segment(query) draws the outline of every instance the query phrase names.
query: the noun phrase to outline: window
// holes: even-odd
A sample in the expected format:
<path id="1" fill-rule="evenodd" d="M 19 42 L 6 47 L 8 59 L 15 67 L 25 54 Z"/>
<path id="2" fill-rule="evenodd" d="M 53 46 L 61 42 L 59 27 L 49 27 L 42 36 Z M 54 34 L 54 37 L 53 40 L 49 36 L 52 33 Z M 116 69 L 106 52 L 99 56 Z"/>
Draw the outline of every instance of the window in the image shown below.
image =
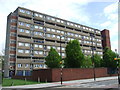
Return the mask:
<path id="1" fill-rule="evenodd" d="M 33 14 L 38 17 L 38 14 L 37 13 Z"/>
<path id="2" fill-rule="evenodd" d="M 20 12 L 25 13 L 25 10 L 21 9 L 19 9 Z"/>
<path id="3" fill-rule="evenodd" d="M 78 28 L 81 28 L 80 24 L 79 26 L 78 24 Z"/>
<path id="4" fill-rule="evenodd" d="M 66 49 L 62 47 L 62 50 L 64 50 Z"/>
<path id="5" fill-rule="evenodd" d="M 63 39 L 65 39 L 65 37 L 60 38 Z"/>
<path id="6" fill-rule="evenodd" d="M 41 64 L 38 66 L 41 68 L 44 66 Z"/>
<path id="7" fill-rule="evenodd" d="M 41 26 L 39 26 L 39 29 L 43 29 L 43 27 Z"/>
<path id="8" fill-rule="evenodd" d="M 38 33 L 40 34 L 38 35 L 43 36 L 43 33 L 41 32 Z"/>
<path id="9" fill-rule="evenodd" d="M 30 27 L 30 24 L 26 24 L 26 27 Z"/>
<path id="10" fill-rule="evenodd" d="M 57 47 L 58 50 L 60 50 L 60 47 Z"/>
<path id="11" fill-rule="evenodd" d="M 55 21 L 55 18 L 51 18 L 52 21 Z"/>
<path id="12" fill-rule="evenodd" d="M 72 34 L 68 32 L 67 35 L 71 35 Z"/>
<path id="13" fill-rule="evenodd" d="M 48 17 L 46 18 L 49 20 L 52 18 Z"/>
<path id="14" fill-rule="evenodd" d="M 10 36 L 15 36 L 16 38 L 16 33 L 11 33 Z"/>
<path id="15" fill-rule="evenodd" d="M 11 39 L 10 43 L 15 44 L 17 42 L 12 40 Z"/>
<path id="16" fill-rule="evenodd" d="M 39 17 L 43 18 L 43 15 L 39 14 Z"/>
<path id="17" fill-rule="evenodd" d="M 78 41 L 81 43 L 81 40 Z"/>
<path id="18" fill-rule="evenodd" d="M 55 32 L 55 29 L 51 29 L 52 32 Z"/>
<path id="19" fill-rule="evenodd" d="M 23 26 L 25 24 L 23 22 L 19 22 L 19 25 Z"/>
<path id="20" fill-rule="evenodd" d="M 42 56 L 43 52 L 44 51 L 39 51 L 39 55 L 40 53 Z"/>
<path id="21" fill-rule="evenodd" d="M 63 54 L 62 52 L 62 56 L 65 56 L 64 52 Z"/>
<path id="22" fill-rule="evenodd" d="M 36 64 L 33 66 L 37 68 L 38 66 L 38 64 Z"/>
<path id="23" fill-rule="evenodd" d="M 38 51 L 34 51 L 35 54 L 38 54 Z"/>
<path id="24" fill-rule="evenodd" d="M 57 48 L 55 46 L 51 46 L 55 49 Z"/>
<path id="25" fill-rule="evenodd" d="M 47 49 L 50 49 L 52 47 L 48 46 L 47 45 Z"/>
<path id="26" fill-rule="evenodd" d="M 76 23 L 75 26 L 76 27 L 77 27 Z"/>
<path id="27" fill-rule="evenodd" d="M 57 36 L 58 39 L 60 39 L 60 36 Z"/>
<path id="28" fill-rule="evenodd" d="M 34 32 L 35 35 L 38 35 L 40 33 L 38 32 Z"/>
<path id="29" fill-rule="evenodd" d="M 16 22 L 16 19 L 11 19 L 11 22 Z"/>
<path id="30" fill-rule="evenodd" d="M 36 44 L 33 46 L 38 47 L 38 45 Z"/>
<path id="31" fill-rule="evenodd" d="M 16 50 L 16 48 L 15 47 L 11 47 L 10 50 Z"/>
<path id="32" fill-rule="evenodd" d="M 83 27 L 83 29 L 86 29 L 86 27 Z"/>
<path id="33" fill-rule="evenodd" d="M 64 31 L 61 31 L 61 34 L 64 34 Z"/>
<path id="34" fill-rule="evenodd" d="M 23 53 L 25 51 L 23 50 L 18 50 L 19 53 Z"/>
<path id="35" fill-rule="evenodd" d="M 25 50 L 25 53 L 29 53 L 30 51 L 29 50 Z"/>
<path id="36" fill-rule="evenodd" d="M 73 26 L 73 23 L 70 23 L 71 26 Z"/>
<path id="37" fill-rule="evenodd" d="M 25 64 L 25 68 L 28 68 L 29 66 L 29 64 Z"/>
<path id="38" fill-rule="evenodd" d="M 36 25 L 35 24 L 34 28 L 38 29 L 38 26 Z"/>
<path id="39" fill-rule="evenodd" d="M 48 36 L 46 37 L 51 37 L 51 35 L 49 34 L 45 34 Z"/>
<path id="40" fill-rule="evenodd" d="M 55 35 L 52 35 L 53 38 L 55 38 Z"/>
<path id="41" fill-rule="evenodd" d="M 24 29 L 19 29 L 20 32 L 24 32 Z"/>
<path id="42" fill-rule="evenodd" d="M 70 41 L 70 38 L 68 38 L 68 41 Z"/>
<path id="43" fill-rule="evenodd" d="M 74 36 L 73 32 L 72 34 L 71 32 L 71 36 Z"/>
<path id="44" fill-rule="evenodd" d="M 30 31 L 29 30 L 25 30 L 25 33 L 30 33 Z"/>
<path id="45" fill-rule="evenodd" d="M 63 23 L 65 22 L 61 20 L 61 23 Z"/>
<path id="46" fill-rule="evenodd" d="M 76 37 L 78 37 L 78 34 L 75 34 Z"/>
<path id="47" fill-rule="evenodd" d="M 31 45 L 29 43 L 25 43 L 25 46 L 28 47 Z"/>
<path id="48" fill-rule="evenodd" d="M 26 11 L 27 15 L 28 14 L 32 13 L 30 11 Z"/>
<path id="49" fill-rule="evenodd" d="M 58 31 L 57 29 L 57 33 L 60 33 L 59 29 Z"/>
<path id="50" fill-rule="evenodd" d="M 70 25 L 69 21 L 68 23 L 67 21 L 67 25 Z"/>
<path id="51" fill-rule="evenodd" d="M 50 28 L 46 28 L 47 31 L 50 31 Z"/>
<path id="52" fill-rule="evenodd" d="M 58 20 L 57 18 L 57 22 L 60 22 L 59 18 Z"/>
<path id="53" fill-rule="evenodd" d="M 43 48 L 43 45 L 39 45 L 39 48 Z"/>
<path id="54" fill-rule="evenodd" d="M 24 43 L 19 42 L 18 45 L 20 46 L 24 46 Z"/>
<path id="55" fill-rule="evenodd" d="M 22 64 L 18 64 L 18 67 L 22 67 Z"/>

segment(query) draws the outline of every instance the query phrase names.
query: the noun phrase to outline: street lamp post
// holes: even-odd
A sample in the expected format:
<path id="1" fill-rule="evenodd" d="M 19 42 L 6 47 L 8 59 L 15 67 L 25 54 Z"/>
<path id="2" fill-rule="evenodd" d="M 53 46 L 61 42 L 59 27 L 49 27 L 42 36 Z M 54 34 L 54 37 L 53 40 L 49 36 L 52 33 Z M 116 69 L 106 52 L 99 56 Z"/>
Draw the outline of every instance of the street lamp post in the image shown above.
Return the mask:
<path id="1" fill-rule="evenodd" d="M 61 78 L 61 86 L 62 84 L 62 74 L 63 74 L 62 70 L 63 72 L 62 67 L 62 54 L 61 41 L 61 37 L 63 36 L 60 36 L 60 50 L 61 62 L 60 60 L 61 68 L 61 76 L 60 74 Z"/>
<path id="2" fill-rule="evenodd" d="M 120 80 L 119 73 L 119 62 L 117 54 L 117 49 L 115 49 L 117 61 L 117 68 L 118 80 L 118 84 L 120 84 Z"/>
<path id="3" fill-rule="evenodd" d="M 93 40 L 94 34 L 91 33 L 90 35 L 91 37 L 92 46 L 91 47 L 92 51 L 92 55 L 93 67 L 93 72 L 94 76 L 93 74 L 94 78 L 94 81 L 96 81 L 95 73 L 95 69 L 94 56 L 94 50 L 95 48 L 93 46 Z"/>

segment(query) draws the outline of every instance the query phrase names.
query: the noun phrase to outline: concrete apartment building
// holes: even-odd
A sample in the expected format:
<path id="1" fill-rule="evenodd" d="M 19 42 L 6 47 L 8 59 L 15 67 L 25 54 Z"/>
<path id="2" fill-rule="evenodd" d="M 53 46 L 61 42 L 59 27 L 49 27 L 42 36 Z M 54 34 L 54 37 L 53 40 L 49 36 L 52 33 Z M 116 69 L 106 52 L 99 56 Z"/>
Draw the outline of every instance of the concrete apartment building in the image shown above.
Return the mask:
<path id="1" fill-rule="evenodd" d="M 52 47 L 56 49 L 61 56 L 62 54 L 62 58 L 65 58 L 65 48 L 67 44 L 70 40 L 78 39 L 83 52 L 86 55 L 92 55 L 92 51 L 95 53 L 99 54 L 101 57 L 103 54 L 102 39 L 101 35 L 101 31 L 97 29 L 69 21 L 59 18 L 45 14 L 30 10 L 25 8 L 19 7 L 14 11 L 15 12 L 9 14 L 7 18 L 7 26 L 6 39 L 5 58 L 5 65 L 4 70 L 5 68 L 5 72 L 4 76 L 7 77 L 11 75 L 11 73 L 17 75 L 22 75 L 29 76 L 31 72 L 33 69 L 37 69 L 46 68 L 45 61 L 44 57 L 45 58 L 47 56 L 50 49 Z M 91 49 L 92 46 L 94 46 L 94 50 Z M 61 49 L 60 47 L 61 44 Z"/>

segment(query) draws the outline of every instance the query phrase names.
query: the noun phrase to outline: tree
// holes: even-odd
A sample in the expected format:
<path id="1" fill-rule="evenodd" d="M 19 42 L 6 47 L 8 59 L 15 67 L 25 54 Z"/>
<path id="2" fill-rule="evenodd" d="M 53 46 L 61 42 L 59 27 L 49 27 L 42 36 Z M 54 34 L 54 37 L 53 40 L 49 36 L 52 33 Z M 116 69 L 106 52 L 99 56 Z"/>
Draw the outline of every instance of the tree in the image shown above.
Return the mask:
<path id="1" fill-rule="evenodd" d="M 84 68 L 89 68 L 93 67 L 92 64 L 91 56 L 85 56 L 85 58 L 82 62 L 82 63 L 81 67 Z"/>
<path id="2" fill-rule="evenodd" d="M 65 67 L 70 68 L 80 68 L 81 67 L 81 63 L 84 58 L 84 56 L 81 50 L 79 41 L 77 40 L 73 40 L 69 42 L 68 43 L 66 47 L 66 51 L 65 49 L 66 53 L 66 57 L 64 63 L 65 61 Z"/>
<path id="3" fill-rule="evenodd" d="M 95 67 L 101 67 L 101 60 L 102 60 L 100 56 L 98 54 L 94 54 L 93 57 L 94 55 L 93 60 Z"/>
<path id="4" fill-rule="evenodd" d="M 103 55 L 102 66 L 105 67 L 109 67 L 116 68 L 117 66 L 117 64 L 115 60 L 113 59 L 116 57 L 116 53 L 111 50 L 110 49 L 106 47 L 104 50 Z"/>
<path id="5" fill-rule="evenodd" d="M 59 68 L 60 66 L 61 57 L 59 55 L 55 49 L 51 48 L 48 55 L 45 59 L 46 60 L 45 64 L 50 68 Z"/>

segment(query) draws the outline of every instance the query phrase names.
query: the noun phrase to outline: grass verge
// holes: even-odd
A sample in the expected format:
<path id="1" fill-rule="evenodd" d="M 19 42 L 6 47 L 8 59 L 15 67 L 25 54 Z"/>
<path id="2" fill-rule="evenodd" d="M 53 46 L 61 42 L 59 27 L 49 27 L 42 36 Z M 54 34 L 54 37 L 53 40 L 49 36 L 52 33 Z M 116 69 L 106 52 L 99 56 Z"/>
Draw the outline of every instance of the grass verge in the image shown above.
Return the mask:
<path id="1" fill-rule="evenodd" d="M 3 82 L 2 85 L 3 87 L 7 86 L 11 86 L 24 85 L 36 84 L 40 84 L 45 82 L 41 82 L 29 81 L 21 80 L 15 79 L 3 78 Z"/>

